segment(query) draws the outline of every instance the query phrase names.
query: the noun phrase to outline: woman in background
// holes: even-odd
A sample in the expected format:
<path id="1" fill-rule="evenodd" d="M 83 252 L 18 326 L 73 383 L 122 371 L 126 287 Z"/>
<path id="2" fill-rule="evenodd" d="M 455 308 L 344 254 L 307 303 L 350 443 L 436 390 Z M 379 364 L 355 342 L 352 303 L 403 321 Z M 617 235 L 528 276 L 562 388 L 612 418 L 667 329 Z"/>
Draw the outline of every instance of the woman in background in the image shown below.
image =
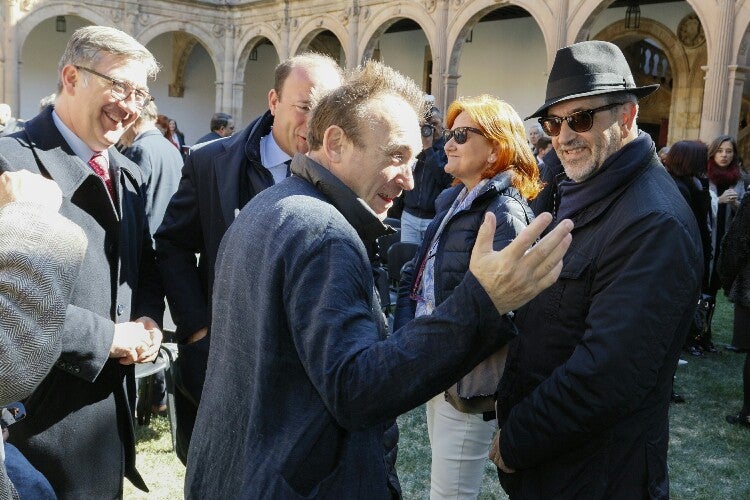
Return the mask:
<path id="1" fill-rule="evenodd" d="M 679 141 L 672 146 L 663 160 L 665 167 L 675 181 L 681 193 L 686 200 L 694 215 L 699 228 L 704 256 L 702 293 L 708 294 L 712 251 L 711 236 L 711 197 L 708 187 L 708 181 L 705 177 L 708 161 L 708 147 L 701 141 Z M 700 357 L 703 353 L 699 340 L 692 334 L 687 340 L 685 348 L 692 354 Z"/>
<path id="2" fill-rule="evenodd" d="M 395 321 L 396 329 L 416 317 L 431 314 L 435 307 L 446 299 L 461 281 L 468 269 L 471 252 L 486 211 L 492 211 L 496 216 L 495 251 L 507 246 L 534 216 L 525 200 L 534 198 L 541 189 L 536 161 L 526 141 L 523 123 L 514 108 L 490 95 L 456 100 L 447 110 L 444 148 L 448 158 L 445 170 L 455 177 L 454 186 L 443 191 L 436 201 L 436 216 L 430 224 L 415 258 L 404 267 L 401 283 Z M 493 413 L 464 413 L 451 406 L 442 392 L 427 402 L 427 423 L 432 452 L 431 487 L 430 498 L 476 498 L 479 493 L 490 444 L 496 427 Z"/>
<path id="3" fill-rule="evenodd" d="M 724 235 L 745 193 L 740 171 L 737 144 L 735 139 L 728 135 L 723 135 L 716 138 L 708 148 L 708 161 L 707 172 L 712 200 L 712 243 L 713 255 L 711 263 L 708 284 L 708 293 L 711 297 L 709 312 L 709 327 L 707 335 L 701 344 L 702 350 L 710 352 L 717 352 L 711 338 L 711 321 L 714 311 L 716 294 L 721 287 L 717 266 L 721 242 Z"/>
<path id="4" fill-rule="evenodd" d="M 174 119 L 169 119 L 167 129 L 164 135 L 180 152 L 184 158 L 183 149 L 184 144 L 185 146 L 184 134 L 180 132 Z"/>

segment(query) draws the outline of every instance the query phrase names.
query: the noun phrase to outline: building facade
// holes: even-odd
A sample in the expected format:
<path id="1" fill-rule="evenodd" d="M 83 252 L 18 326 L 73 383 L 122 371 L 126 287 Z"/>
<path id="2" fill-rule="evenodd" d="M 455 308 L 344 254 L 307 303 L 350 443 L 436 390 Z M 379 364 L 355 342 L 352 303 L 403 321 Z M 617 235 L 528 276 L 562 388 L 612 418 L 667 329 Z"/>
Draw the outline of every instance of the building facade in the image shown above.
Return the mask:
<path id="1" fill-rule="evenodd" d="M 329 53 L 348 69 L 369 58 L 380 59 L 418 81 L 442 109 L 459 95 L 494 94 L 506 100 L 523 115 L 531 113 L 544 99 L 546 76 L 558 48 L 581 40 L 598 39 L 617 43 L 627 55 L 639 84 L 660 83 L 662 88 L 642 104 L 639 122 L 662 146 L 683 139 L 699 139 L 708 142 L 723 132 L 738 136 L 742 155 L 750 159 L 750 127 L 746 127 L 750 96 L 746 75 L 750 61 L 750 0 L 345 0 L 231 0 L 203 1 L 175 0 L 3 0 L 0 54 L 0 101 L 9 103 L 21 118 L 36 115 L 39 98 L 56 90 L 56 64 L 73 29 L 88 24 L 112 25 L 131 34 L 154 53 L 164 69 L 151 88 L 161 112 L 175 118 L 189 141 L 207 132 L 209 116 L 215 111 L 229 112 L 241 126 L 266 108 L 266 94 L 273 84 L 272 69 L 279 60 L 308 49 Z"/>

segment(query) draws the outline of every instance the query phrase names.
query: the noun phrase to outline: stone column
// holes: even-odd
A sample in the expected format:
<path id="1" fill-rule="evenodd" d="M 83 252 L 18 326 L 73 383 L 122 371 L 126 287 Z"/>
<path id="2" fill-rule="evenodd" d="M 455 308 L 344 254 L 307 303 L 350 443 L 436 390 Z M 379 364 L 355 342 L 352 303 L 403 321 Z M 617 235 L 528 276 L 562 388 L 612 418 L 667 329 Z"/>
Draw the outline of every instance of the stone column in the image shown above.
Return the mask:
<path id="1" fill-rule="evenodd" d="M 717 23 L 710 26 L 715 43 L 711 44 L 708 59 L 709 64 L 703 68 L 706 72 L 704 97 L 701 120 L 700 137 L 704 142 L 709 143 L 717 136 L 728 132 L 728 118 L 727 114 L 730 85 L 729 80 L 729 65 L 731 61 L 732 37 L 734 32 L 735 0 L 718 0 L 716 8 L 718 14 L 716 19 Z"/>
<path id="2" fill-rule="evenodd" d="M 358 0 L 353 0 L 350 6 L 342 13 L 342 21 L 345 26 L 348 22 L 348 28 L 349 38 L 347 46 L 347 54 L 346 67 L 350 70 L 356 68 L 359 63 L 359 23 L 360 9 Z"/>
<path id="3" fill-rule="evenodd" d="M 216 81 L 215 84 L 216 88 L 215 99 L 215 103 L 214 110 L 223 110 L 224 81 Z"/>
<path id="4" fill-rule="evenodd" d="M 0 60 L 0 69 L 2 78 L 0 92 L 0 102 L 4 102 L 10 105 L 15 116 L 20 116 L 20 72 L 21 68 L 20 55 L 20 49 L 18 45 L 16 24 L 20 17 L 19 12 L 19 2 L 15 0 L 10 0 L 4 3 L 1 22 L 2 30 L 1 42 L 3 46 L 3 52 L 4 60 Z"/>
<path id="5" fill-rule="evenodd" d="M 725 128 L 726 133 L 736 137 L 738 132 L 740 117 L 739 115 L 741 107 L 744 87 L 746 78 L 746 74 L 750 71 L 750 67 L 734 65 L 728 66 L 729 82 L 729 95 L 727 101 L 727 113 L 726 111 L 727 120 Z"/>
<path id="6" fill-rule="evenodd" d="M 448 12 L 449 4 L 448 0 L 438 0 L 435 12 L 435 26 L 436 32 L 433 38 L 435 42 L 435 47 L 431 47 L 433 51 L 432 56 L 433 61 L 431 93 L 435 96 L 435 103 L 444 114 L 447 106 L 446 99 L 447 91 L 445 83 L 440 77 L 447 72 L 447 42 L 448 20 Z"/>
<path id="7" fill-rule="evenodd" d="M 234 36 L 236 27 L 230 24 L 225 27 L 224 37 L 223 58 L 221 58 L 221 66 L 222 80 L 226 83 L 222 97 L 222 103 L 221 107 L 216 109 L 222 112 L 233 114 L 234 90 L 234 85 L 229 83 L 234 81 L 235 38 Z"/>
<path id="8" fill-rule="evenodd" d="M 242 115 L 244 96 L 244 89 L 245 85 L 243 81 L 239 83 L 235 82 L 232 87 L 232 97 L 233 97 L 231 110 L 229 113 L 233 116 L 235 124 L 239 129 L 239 124 L 244 123 L 242 120 Z"/>
<path id="9" fill-rule="evenodd" d="M 458 80 L 461 75 L 455 75 L 447 73 L 443 75 L 444 79 L 444 86 L 445 90 L 444 101 L 442 101 L 442 105 L 441 110 L 444 113 L 450 103 L 451 103 L 455 100 L 457 96 L 457 92 Z"/>
<path id="10" fill-rule="evenodd" d="M 569 0 L 560 0 L 554 5 L 557 9 L 556 15 L 557 21 L 556 31 L 555 32 L 556 38 L 552 47 L 548 47 L 548 55 L 547 68 L 550 70 L 554 61 L 557 49 L 564 47 L 568 45 L 567 37 L 568 17 L 568 10 Z"/>

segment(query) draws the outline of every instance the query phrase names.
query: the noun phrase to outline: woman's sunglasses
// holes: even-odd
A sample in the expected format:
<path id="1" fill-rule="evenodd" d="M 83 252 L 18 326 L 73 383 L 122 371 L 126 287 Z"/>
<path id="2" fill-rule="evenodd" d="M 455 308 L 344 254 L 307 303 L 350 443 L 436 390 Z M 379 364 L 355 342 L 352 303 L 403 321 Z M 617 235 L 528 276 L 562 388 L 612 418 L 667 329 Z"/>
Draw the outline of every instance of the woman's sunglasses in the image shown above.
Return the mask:
<path id="1" fill-rule="evenodd" d="M 589 131 L 593 126 L 594 116 L 597 112 L 617 107 L 625 103 L 612 103 L 593 109 L 579 111 L 563 117 L 540 117 L 538 120 L 547 135 L 554 137 L 560 134 L 563 121 L 567 122 L 568 126 L 576 133 L 583 133 Z"/>
<path id="2" fill-rule="evenodd" d="M 484 133 L 480 130 L 472 127 L 458 127 L 451 130 L 445 129 L 443 133 L 444 140 L 446 144 L 452 137 L 457 144 L 463 144 L 467 141 L 468 137 L 467 132 L 473 132 L 482 136 L 486 137 Z"/>

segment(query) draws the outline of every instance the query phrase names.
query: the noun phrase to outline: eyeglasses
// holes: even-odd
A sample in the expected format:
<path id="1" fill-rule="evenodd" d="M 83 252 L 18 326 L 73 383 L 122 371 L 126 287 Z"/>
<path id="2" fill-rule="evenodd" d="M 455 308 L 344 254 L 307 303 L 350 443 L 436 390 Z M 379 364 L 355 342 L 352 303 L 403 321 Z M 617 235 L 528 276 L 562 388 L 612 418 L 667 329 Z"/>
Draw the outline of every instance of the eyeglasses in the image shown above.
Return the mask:
<path id="1" fill-rule="evenodd" d="M 109 82 L 111 86 L 110 90 L 113 97 L 118 101 L 124 101 L 128 99 L 134 94 L 134 103 L 137 108 L 141 109 L 155 99 L 146 91 L 136 88 L 125 82 L 113 78 L 86 67 L 75 65 L 77 69 L 85 71 L 101 78 Z"/>
<path id="2" fill-rule="evenodd" d="M 552 116 L 550 117 L 540 117 L 538 120 L 545 132 L 550 136 L 554 137 L 560 134 L 563 121 L 567 122 L 568 126 L 576 133 L 583 133 L 589 131 L 593 126 L 594 116 L 597 112 L 617 107 L 626 103 L 620 102 L 605 105 L 594 109 L 578 111 L 567 116 L 561 117 Z"/>
<path id="3" fill-rule="evenodd" d="M 444 141 L 447 143 L 452 137 L 457 144 L 463 144 L 467 141 L 468 137 L 467 131 L 473 132 L 482 136 L 486 137 L 484 133 L 480 130 L 472 127 L 458 127 L 451 130 L 446 129 L 443 133 Z"/>

